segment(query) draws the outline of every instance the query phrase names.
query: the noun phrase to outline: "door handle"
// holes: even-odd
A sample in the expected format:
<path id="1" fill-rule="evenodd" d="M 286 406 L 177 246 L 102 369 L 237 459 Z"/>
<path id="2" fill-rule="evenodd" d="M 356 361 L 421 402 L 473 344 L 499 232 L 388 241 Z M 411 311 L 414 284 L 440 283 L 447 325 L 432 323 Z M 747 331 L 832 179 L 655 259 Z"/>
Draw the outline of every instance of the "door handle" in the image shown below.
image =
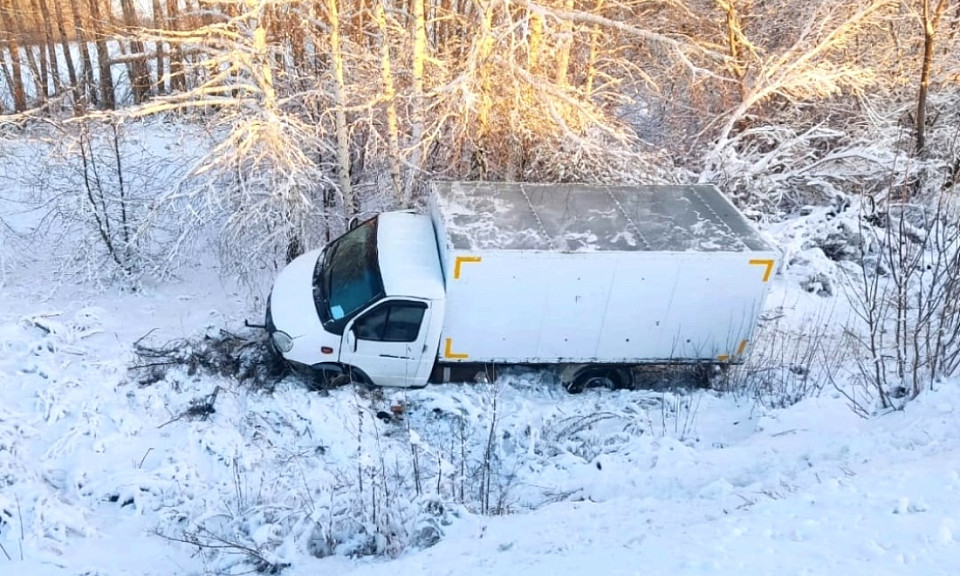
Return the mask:
<path id="1" fill-rule="evenodd" d="M 379 357 L 387 358 L 402 359 L 410 359 L 410 357 L 404 356 L 395 355 L 387 354 L 380 354 Z"/>

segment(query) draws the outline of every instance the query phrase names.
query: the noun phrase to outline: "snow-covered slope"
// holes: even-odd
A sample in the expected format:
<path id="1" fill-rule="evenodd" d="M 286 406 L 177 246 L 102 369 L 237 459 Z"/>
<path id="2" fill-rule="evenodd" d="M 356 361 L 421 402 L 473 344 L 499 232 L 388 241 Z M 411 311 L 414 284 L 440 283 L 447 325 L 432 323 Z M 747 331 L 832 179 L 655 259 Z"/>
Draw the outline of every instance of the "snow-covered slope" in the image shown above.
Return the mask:
<path id="1" fill-rule="evenodd" d="M 766 410 L 742 395 L 711 392 L 624 391 L 565 396 L 549 374 L 510 373 L 494 382 L 381 393 L 344 388 L 322 396 L 287 378 L 269 394 L 218 376 L 175 369 L 156 382 L 142 383 L 127 371 L 132 341 L 154 328 L 167 335 L 200 334 L 210 326 L 236 324 L 245 312 L 241 301 L 214 282 L 167 286 L 144 294 L 73 294 L 30 302 L 31 277 L 8 274 L 0 301 L 0 543 L 3 574 L 188 574 L 249 571 L 254 555 L 290 574 L 340 573 L 461 574 L 955 574 L 960 567 L 960 427 L 956 426 L 960 402 L 956 383 L 947 383 L 899 411 L 864 420 L 827 392 L 783 410 Z M 189 416 L 189 408 L 219 387 L 214 412 L 205 418 Z M 482 507 L 510 515 L 479 515 Z"/>
<path id="2" fill-rule="evenodd" d="M 40 239 L 0 234 L 0 576 L 235 574 L 273 570 L 292 576 L 351 574 L 424 574 L 865 575 L 956 575 L 960 564 L 960 381 L 942 382 L 902 409 L 861 419 L 843 396 L 820 380 L 773 403 L 750 392 L 668 388 L 564 394 L 551 373 L 507 372 L 495 380 L 406 391 L 342 388 L 323 393 L 309 390 L 296 378 L 252 383 L 206 369 L 134 357 L 137 340 L 159 347 L 180 338 L 182 349 L 200 349 L 218 341 L 224 329 L 246 337 L 242 319 L 259 320 L 262 307 L 209 265 L 180 268 L 178 280 L 152 286 L 143 280 L 134 291 L 108 287 L 90 288 L 62 274 L 62 258 Z M 753 355 L 771 359 L 769 367 L 805 378 L 808 366 L 794 364 L 811 340 L 839 356 L 844 343 L 835 336 L 851 312 L 839 301 L 836 270 L 806 245 L 811 223 L 783 223 L 777 237 L 788 250 L 788 269 L 773 281 L 766 342 L 758 342 Z M 39 224 L 40 216 L 14 204 L 8 187 L 0 196 L 3 223 L 22 233 Z M 851 393 L 860 389 L 833 366 L 818 366 Z M 130 369 L 135 362 L 162 365 Z"/>

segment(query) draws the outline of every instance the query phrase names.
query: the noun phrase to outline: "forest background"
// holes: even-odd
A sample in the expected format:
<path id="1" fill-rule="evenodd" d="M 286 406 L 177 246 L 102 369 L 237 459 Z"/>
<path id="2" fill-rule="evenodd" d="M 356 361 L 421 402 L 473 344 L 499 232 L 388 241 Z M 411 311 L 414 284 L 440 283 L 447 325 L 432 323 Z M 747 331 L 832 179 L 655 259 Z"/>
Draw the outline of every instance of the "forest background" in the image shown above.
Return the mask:
<path id="1" fill-rule="evenodd" d="M 872 195 L 897 181 L 908 196 L 929 185 L 942 188 L 957 179 L 957 93 L 960 82 L 960 3 L 949 0 L 666 0 L 642 1 L 366 0 L 151 0 L 3 0 L 0 6 L 1 111 L 7 124 L 32 117 L 110 120 L 104 112 L 122 109 L 121 117 L 170 114 L 222 128 L 217 153 L 191 169 L 219 182 L 214 192 L 239 216 L 230 236 L 261 236 L 265 217 L 277 235 L 269 245 L 294 254 L 316 238 L 318 216 L 344 219 L 363 209 L 366 198 L 388 192 L 387 205 L 410 206 L 430 178 L 542 181 L 715 181 L 743 207 L 769 214 L 834 199 L 837 191 Z M 933 160 L 940 175 L 934 183 L 908 160 Z M 911 171 L 910 178 L 890 178 L 897 171 Z"/>
<path id="2" fill-rule="evenodd" d="M 960 177 L 960 3 L 957 0 L 0 0 L 0 130 L 7 178 L 14 174 L 44 214 L 36 226 L 60 237 L 64 263 L 90 280 L 118 279 L 133 286 L 145 278 L 164 278 L 197 254 L 197 247 L 213 237 L 226 272 L 251 281 L 261 289 L 282 264 L 343 231 L 352 216 L 417 206 L 432 179 L 615 183 L 714 182 L 753 220 L 765 225 L 817 213 L 823 218 L 803 248 L 812 247 L 859 279 L 850 295 L 866 327 L 856 329 L 873 365 L 893 362 L 900 382 L 914 363 L 911 388 L 960 363 L 960 337 L 942 334 L 960 321 L 953 301 L 960 297 L 955 187 Z M 147 121 L 177 134 L 179 157 L 152 150 L 144 131 L 130 127 Z M 832 296 L 838 291 L 835 272 L 812 269 L 800 283 L 806 291 Z M 785 269 L 809 264 L 776 239 L 785 253 Z M 927 351 L 920 352 L 918 331 L 926 329 Z M 895 344 L 879 342 L 894 324 Z"/>

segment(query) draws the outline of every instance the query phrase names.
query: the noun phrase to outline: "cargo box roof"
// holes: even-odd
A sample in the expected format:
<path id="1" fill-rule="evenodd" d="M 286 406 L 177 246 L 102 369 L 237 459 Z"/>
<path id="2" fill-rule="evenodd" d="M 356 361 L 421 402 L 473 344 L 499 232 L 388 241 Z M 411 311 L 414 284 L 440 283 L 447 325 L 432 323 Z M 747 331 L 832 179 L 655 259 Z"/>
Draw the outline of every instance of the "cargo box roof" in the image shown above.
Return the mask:
<path id="1" fill-rule="evenodd" d="M 544 250 L 570 252 L 599 251 L 742 251 L 769 250 L 769 246 L 735 207 L 712 185 L 667 185 L 625 186 L 475 182 L 434 182 L 438 212 L 454 249 L 461 250 L 499 249 L 512 250 Z"/>

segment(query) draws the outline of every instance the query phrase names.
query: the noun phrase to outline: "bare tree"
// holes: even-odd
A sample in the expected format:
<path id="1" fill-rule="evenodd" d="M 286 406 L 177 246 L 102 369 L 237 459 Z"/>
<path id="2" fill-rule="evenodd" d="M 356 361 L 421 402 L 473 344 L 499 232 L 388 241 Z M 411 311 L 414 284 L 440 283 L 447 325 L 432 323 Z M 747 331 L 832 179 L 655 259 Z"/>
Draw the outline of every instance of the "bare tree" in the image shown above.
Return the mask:
<path id="1" fill-rule="evenodd" d="M 100 102 L 103 109 L 111 110 L 116 108 L 116 97 L 112 71 L 111 60 L 107 44 L 107 26 L 111 17 L 110 3 L 106 3 L 101 7 L 100 0 L 89 0 L 91 20 L 95 42 L 99 72 Z"/>
<path id="2" fill-rule="evenodd" d="M 423 160 L 423 139 L 426 120 L 424 114 L 424 68 L 427 55 L 426 20 L 424 0 L 412 0 L 412 22 L 413 50 L 411 68 L 411 116 L 410 121 L 411 127 L 409 165 L 408 172 L 404 179 L 401 206 L 411 201 L 415 181 L 421 168 Z"/>
<path id="3" fill-rule="evenodd" d="M 45 61 L 43 67 L 39 64 L 34 48 L 32 38 L 20 47 L 22 53 L 26 58 L 26 62 L 29 69 L 33 85 L 33 93 L 39 106 L 43 106 L 46 102 L 49 95 L 48 90 L 48 81 Z M 28 11 L 24 5 L 24 0 L 10 0 L 14 25 L 19 34 L 26 38 L 32 33 L 26 17 Z"/>
<path id="4" fill-rule="evenodd" d="M 127 62 L 134 102 L 136 104 L 142 103 L 149 95 L 151 83 L 144 43 L 136 32 L 138 25 L 138 17 L 132 0 L 120 0 L 123 20 L 129 39 L 130 55 Z"/>
<path id="5" fill-rule="evenodd" d="M 83 110 L 84 102 L 72 53 L 71 53 L 69 40 L 65 28 L 65 18 L 61 6 L 61 2 L 55 1 L 53 3 L 55 12 L 57 29 L 57 35 L 65 63 L 67 68 L 68 78 L 73 98 L 73 107 L 75 114 L 79 114 Z M 42 6 L 46 5 L 46 0 L 40 0 Z"/>
<path id="6" fill-rule="evenodd" d="M 82 83 L 84 101 L 88 100 L 96 106 L 100 101 L 97 96 L 93 74 L 93 69 L 92 60 L 87 42 L 87 38 L 84 31 L 87 29 L 83 19 L 83 11 L 79 3 L 82 0 L 69 0 L 70 7 L 73 19 L 74 30 L 81 57 L 83 82 Z M 97 2 L 97 0 L 91 0 L 91 6 Z M 114 108 L 111 104 L 108 108 Z"/>
<path id="7" fill-rule="evenodd" d="M 14 25 L 13 18 L 14 8 L 10 0 L 5 0 L 0 6 L 0 20 L 6 32 L 4 36 L 6 50 L 0 50 L 0 54 L 4 59 L 3 66 L 6 70 L 8 63 L 11 73 L 8 81 L 11 88 L 15 112 L 25 112 L 28 106 L 21 61 L 21 51 L 19 42 L 17 38 L 18 28 Z"/>
<path id="8" fill-rule="evenodd" d="M 847 8 L 848 3 L 838 0 L 822 0 L 806 21 L 802 23 L 792 44 L 769 53 L 757 52 L 757 59 L 751 67 L 751 86 L 740 103 L 730 112 L 720 130 L 714 150 L 715 155 L 728 144 L 736 124 L 755 107 L 773 97 L 778 96 L 789 100 L 825 97 L 845 89 L 862 90 L 876 78 L 871 70 L 848 65 L 835 57 L 844 45 L 854 40 L 857 31 L 891 4 L 891 0 L 872 0 L 862 7 Z"/>
<path id="9" fill-rule="evenodd" d="M 159 38 L 154 43 L 156 75 L 157 80 L 155 86 L 158 94 L 161 95 L 165 92 L 165 78 L 168 77 L 164 72 L 164 68 L 167 60 L 163 39 Z M 161 30 L 165 28 L 164 16 L 161 5 L 160 0 L 151 0 L 154 27 Z"/>
<path id="10" fill-rule="evenodd" d="M 53 81 L 53 90 L 54 94 L 60 94 L 63 89 L 63 85 L 62 78 L 60 74 L 59 59 L 56 49 L 56 43 L 53 30 L 49 8 L 46 0 L 33 0 L 34 12 L 39 15 L 42 22 L 44 37 L 44 48 L 47 54 L 46 59 L 47 60 Z"/>
<path id="11" fill-rule="evenodd" d="M 171 91 L 182 91 L 186 90 L 186 79 L 184 73 L 184 56 L 182 44 L 178 42 L 173 44 L 170 51 L 170 85 Z M 165 29 L 171 31 L 181 31 L 182 25 L 178 4 L 178 0 L 166 0 L 167 18 Z M 158 42 L 164 42 L 164 37 L 158 38 Z"/>
<path id="12" fill-rule="evenodd" d="M 325 231 L 323 191 L 336 187 L 332 168 L 328 173 L 313 153 L 330 156 L 336 148 L 319 136 L 305 111 L 313 108 L 310 99 L 324 95 L 320 90 L 291 101 L 278 93 L 278 77 L 287 78 L 291 86 L 300 84 L 279 73 L 277 67 L 287 60 L 277 58 L 269 31 L 273 25 L 270 0 L 237 6 L 233 16 L 210 14 L 211 23 L 184 30 L 155 30 L 148 39 L 169 42 L 173 54 L 178 46 L 201 46 L 197 62 L 185 61 L 184 75 L 201 79 L 197 85 L 159 97 L 125 113 L 140 117 L 173 110 L 181 112 L 199 111 L 210 116 L 209 123 L 217 137 L 210 152 L 194 168 L 179 188 L 164 197 L 164 202 L 184 207 L 184 215 L 192 214 L 183 223 L 185 234 L 194 235 L 200 226 L 220 226 L 220 247 L 227 263 L 244 276 L 297 255 L 306 247 L 318 244 Z"/>
<path id="13" fill-rule="evenodd" d="M 923 153 L 926 145 L 926 140 L 925 136 L 927 103 L 931 71 L 933 63 L 937 31 L 941 20 L 948 4 L 947 0 L 937 0 L 935 7 L 931 7 L 931 0 L 918 0 L 921 5 L 921 23 L 923 30 L 923 53 L 916 113 L 916 151 L 918 155 Z"/>
<path id="14" fill-rule="evenodd" d="M 396 204 L 402 207 L 406 204 L 403 192 L 402 182 L 399 125 L 397 109 L 397 97 L 391 62 L 390 45 L 390 36 L 384 6 L 384 0 L 376 0 L 375 17 L 380 35 L 381 74 L 383 86 L 383 95 L 386 102 L 387 128 L 388 160 L 390 168 L 390 175 Z"/>
<path id="15" fill-rule="evenodd" d="M 351 184 L 349 139 L 347 131 L 346 108 L 347 93 L 344 74 L 344 54 L 341 38 L 340 0 L 327 0 L 326 7 L 330 30 L 329 38 L 334 78 L 334 96 L 333 101 L 335 118 L 337 149 L 337 172 L 340 191 L 343 196 L 345 216 L 351 216 L 357 209 L 356 201 Z"/>

